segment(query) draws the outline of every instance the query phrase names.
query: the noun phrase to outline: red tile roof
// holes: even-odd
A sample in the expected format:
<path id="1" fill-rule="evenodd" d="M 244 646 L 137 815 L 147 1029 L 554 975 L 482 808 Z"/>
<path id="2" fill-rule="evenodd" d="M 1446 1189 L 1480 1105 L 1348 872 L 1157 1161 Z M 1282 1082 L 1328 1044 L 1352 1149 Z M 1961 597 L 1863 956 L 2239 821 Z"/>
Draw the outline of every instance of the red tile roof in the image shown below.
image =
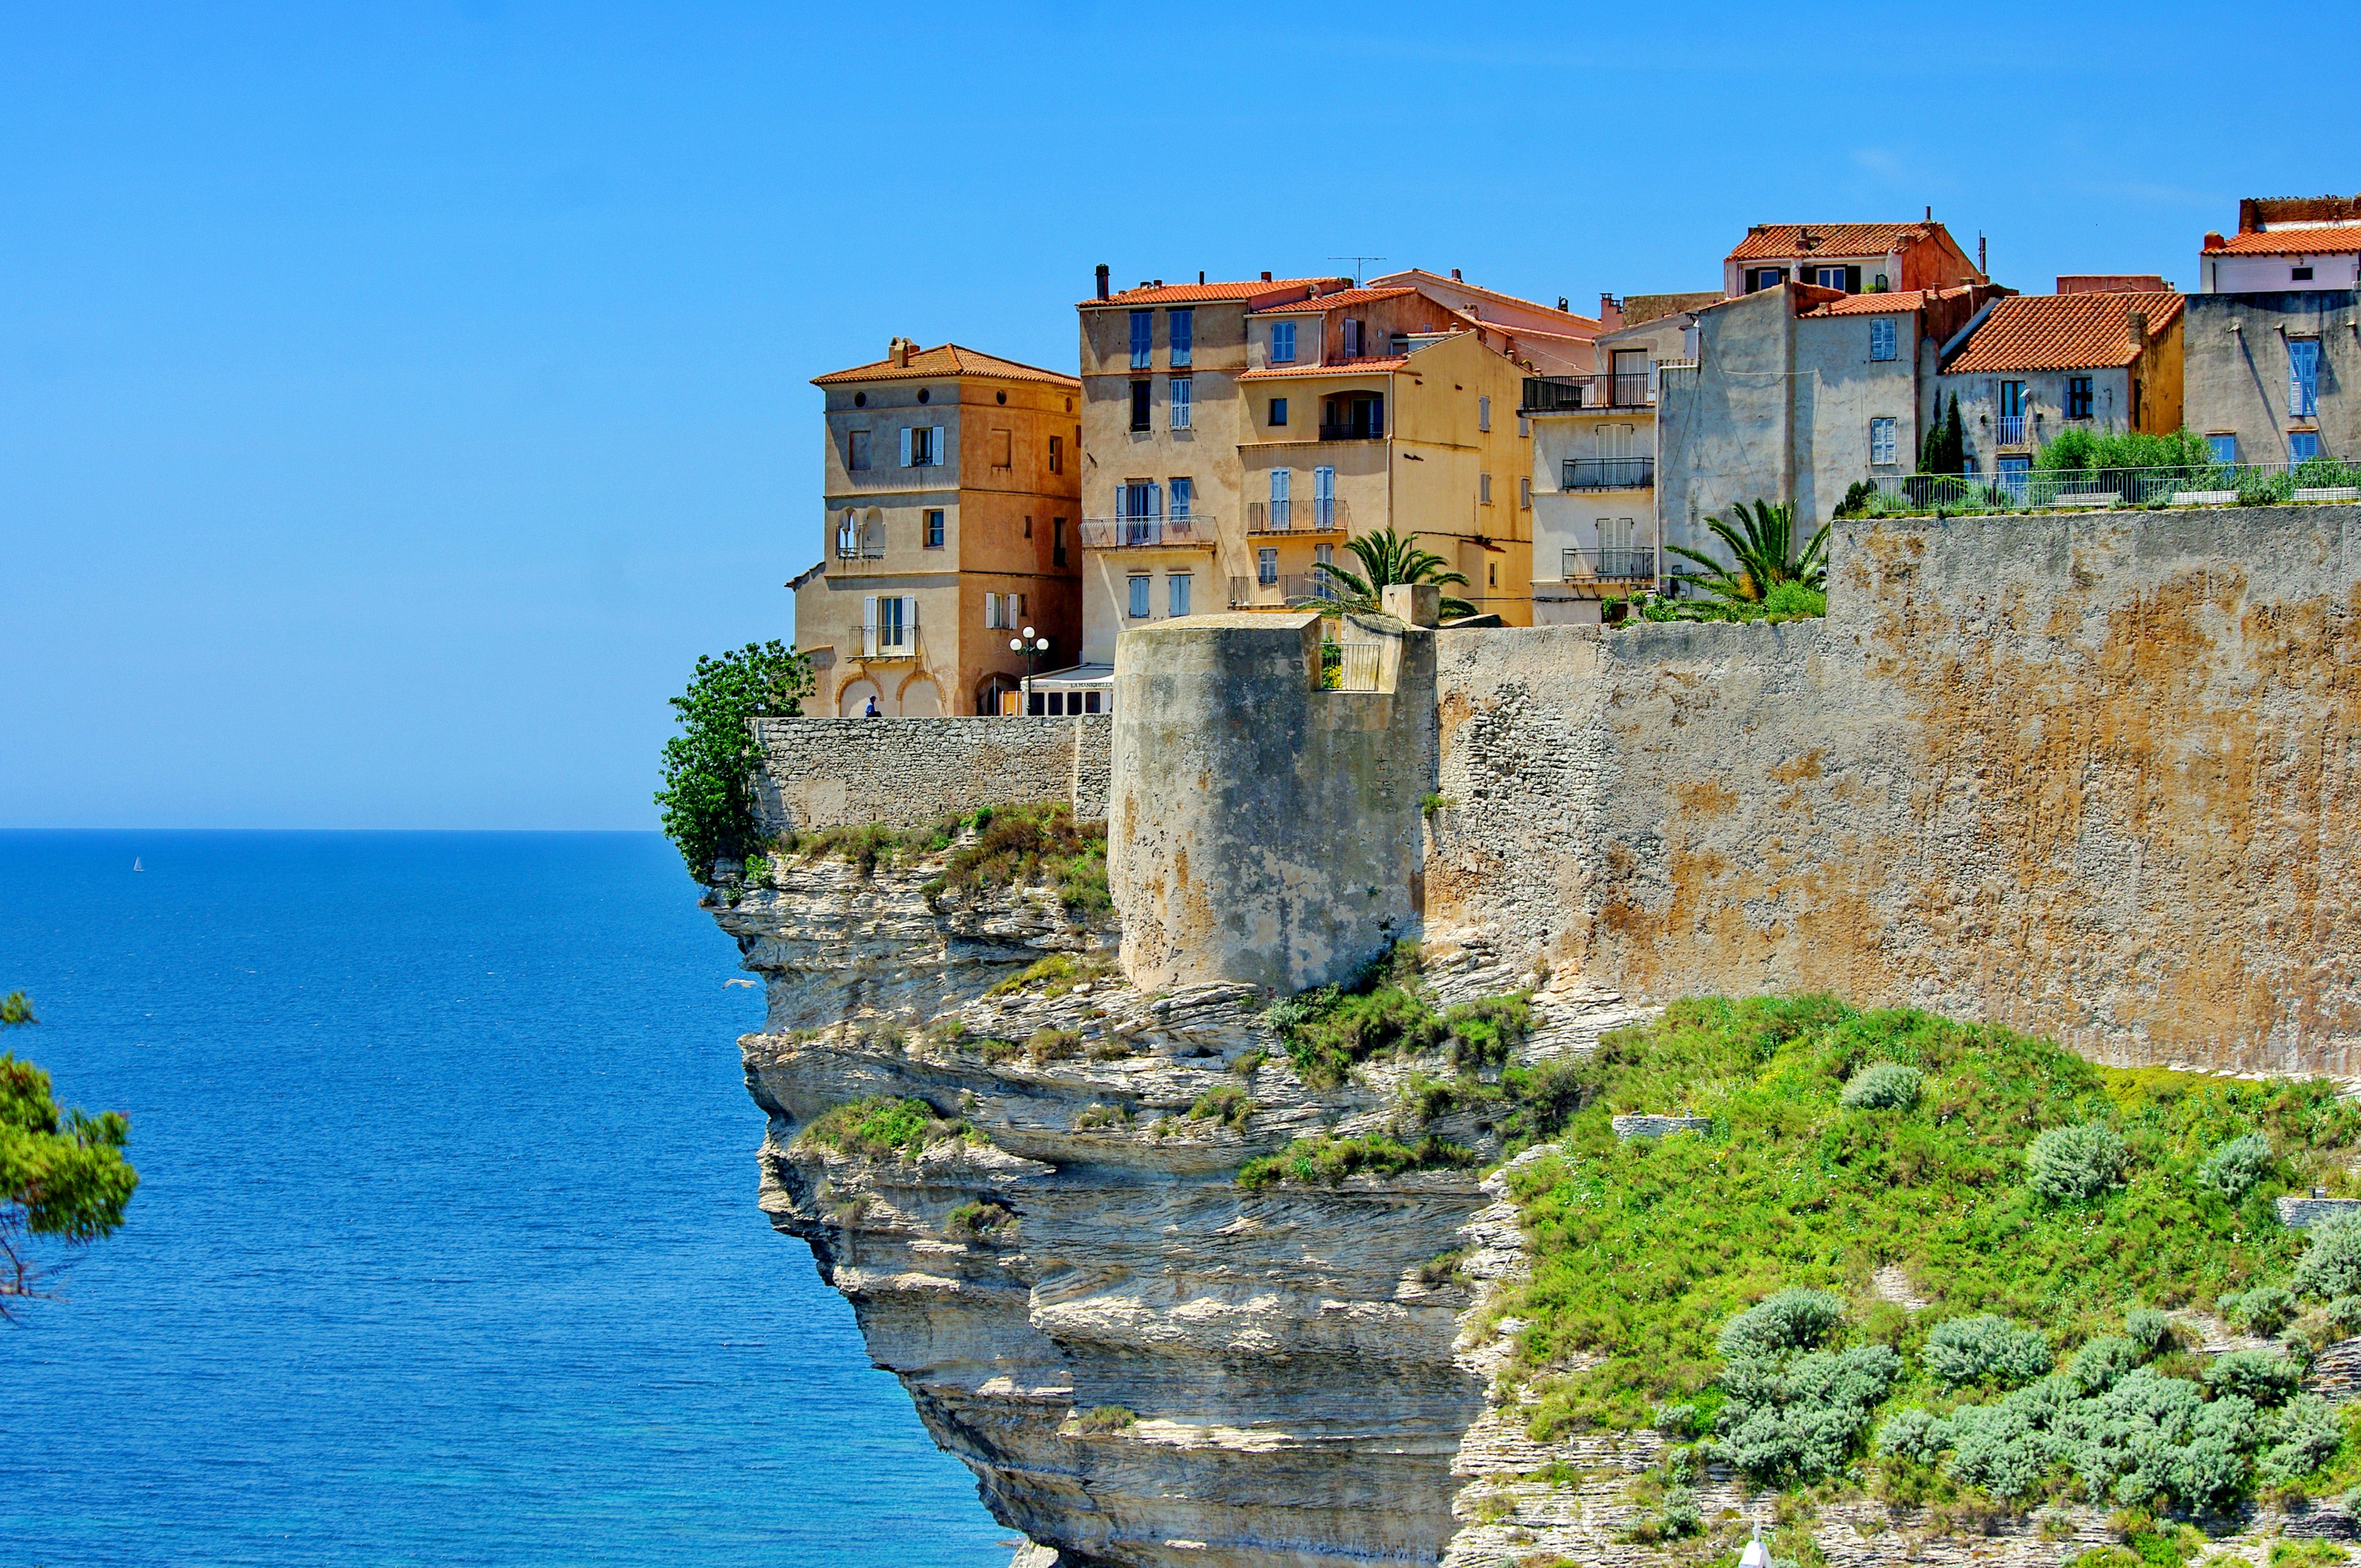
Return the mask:
<path id="1" fill-rule="evenodd" d="M 2019 296 L 2002 298 L 1942 370 L 1944 374 L 2080 369 L 2128 367 L 2138 355 L 2130 338 L 2129 317 L 2134 310 L 2146 313 L 2147 336 L 2152 342 L 2181 313 L 2183 295 L 2168 291 Z"/>
<path id="2" fill-rule="evenodd" d="M 1908 291 L 1849 294 L 1799 313 L 1816 317 L 1911 313 L 1920 309 L 1930 296 L 1927 291 Z"/>
<path id="3" fill-rule="evenodd" d="M 1303 296 L 1312 283 L 1341 289 L 1351 289 L 1353 280 L 1342 278 L 1304 279 L 1301 278 L 1141 287 L 1113 292 L 1108 300 L 1088 299 L 1078 302 L 1079 308 L 1133 307 L 1248 301 L 1251 307 L 1277 299 Z"/>
<path id="4" fill-rule="evenodd" d="M 906 366 L 896 365 L 889 358 L 814 378 L 812 385 L 824 386 L 875 381 L 969 376 L 1018 381 L 1041 382 L 1079 389 L 1080 383 L 1076 377 L 991 356 L 953 344 L 947 344 L 929 349 L 913 349 Z"/>
<path id="5" fill-rule="evenodd" d="M 1733 261 L 1771 260 L 1807 257 L 1869 257 L 1889 254 L 1932 236 L 1938 225 L 1917 222 L 1914 224 L 1787 224 L 1754 225 L 1727 258 Z"/>
<path id="6" fill-rule="evenodd" d="M 1323 364 L 1284 365 L 1246 371 L 1235 377 L 1240 381 L 1278 378 L 1292 377 L 1339 376 L 1389 372 L 1408 366 L 1408 356 L 1384 356 L 1333 361 Z"/>
<path id="7" fill-rule="evenodd" d="M 1323 311 L 1332 308 L 1356 305 L 1416 294 L 1418 291 L 1406 287 L 1387 288 L 1351 288 L 1296 301 L 1257 304 L 1253 309 L 1253 313 L 1279 313 Z"/>
<path id="8" fill-rule="evenodd" d="M 2308 255 L 2361 252 L 2361 223 L 2326 226 L 2262 230 L 2237 233 L 2225 237 L 2210 232 L 2205 237 L 2201 253 L 2206 255 Z"/>

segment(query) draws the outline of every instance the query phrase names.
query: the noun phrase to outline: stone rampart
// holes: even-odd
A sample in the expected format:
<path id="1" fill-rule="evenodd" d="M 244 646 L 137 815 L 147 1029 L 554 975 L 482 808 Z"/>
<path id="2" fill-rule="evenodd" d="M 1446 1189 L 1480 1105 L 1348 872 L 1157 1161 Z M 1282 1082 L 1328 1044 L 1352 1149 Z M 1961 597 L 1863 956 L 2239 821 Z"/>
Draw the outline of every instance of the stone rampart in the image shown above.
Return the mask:
<path id="1" fill-rule="evenodd" d="M 817 718 L 757 719 L 754 731 L 766 760 L 757 793 L 765 831 L 883 823 L 894 827 L 918 827 L 985 806 L 1068 801 L 1084 820 L 1105 816 L 1110 740 L 1106 715 L 1065 718 L 1016 717 L 912 718 Z"/>
<path id="2" fill-rule="evenodd" d="M 1422 908 L 1429 931 L 1472 928 L 1642 997 L 1824 989 L 1862 1004 L 1914 1004 L 2041 1032 L 2102 1060 L 2361 1073 L 2361 508 L 2322 505 L 1840 525 L 1825 622 L 1467 630 L 1438 638 L 1439 792 Z"/>

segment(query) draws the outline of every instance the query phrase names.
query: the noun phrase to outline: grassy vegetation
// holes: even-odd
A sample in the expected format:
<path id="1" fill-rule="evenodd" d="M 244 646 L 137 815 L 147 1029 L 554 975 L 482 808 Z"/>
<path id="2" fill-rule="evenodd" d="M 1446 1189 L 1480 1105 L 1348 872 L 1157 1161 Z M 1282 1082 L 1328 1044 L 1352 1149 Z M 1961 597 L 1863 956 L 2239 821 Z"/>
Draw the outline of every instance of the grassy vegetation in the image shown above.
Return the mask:
<path id="1" fill-rule="evenodd" d="M 1476 1156 L 1467 1148 L 1430 1134 L 1411 1146 L 1383 1132 L 1350 1137 L 1322 1135 L 1298 1139 L 1279 1153 L 1247 1161 L 1235 1179 L 1241 1186 L 1256 1190 L 1289 1181 L 1302 1185 L 1335 1186 L 1352 1175 L 1366 1174 L 1389 1177 L 1422 1169 L 1466 1168 L 1476 1164 Z"/>
<path id="2" fill-rule="evenodd" d="M 2263 1486 L 2340 1488 L 2361 1477 L 2361 1454 L 2318 1404 L 2292 1395 L 2295 1373 L 2361 1282 L 2361 1231 L 2306 1241 L 2279 1226 L 2271 1200 L 2311 1182 L 2346 1190 L 2361 1113 L 2326 1084 L 2253 1082 L 2093 1066 L 2046 1041 L 1906 1011 L 1861 1013 L 1825 997 L 1688 1002 L 1503 1097 L 1543 1132 L 1562 1122 L 1562 1150 L 1519 1171 L 1511 1185 L 1534 1237 L 1532 1278 L 1502 1310 L 1523 1320 L 1520 1363 L 1543 1393 L 1532 1425 L 1544 1437 L 1588 1424 L 1718 1433 L 1718 1450 L 1767 1483 L 1789 1486 L 1857 1464 L 1894 1500 L 1966 1507 L 2070 1496 L 2125 1505 L 2198 1506 Z M 2206 1306 L 2260 1288 L 2266 1316 L 2297 1311 L 2279 1353 L 2211 1365 L 2174 1347 L 2159 1308 Z M 1609 1119 L 1642 1110 L 1708 1115 L 1713 1132 L 1620 1143 Z M 1872 1271 L 1898 1263 L 1936 1308 L 1914 1315 L 1873 1294 Z M 1576 1356 L 1599 1360 L 1576 1374 L 1553 1372 Z"/>
<path id="3" fill-rule="evenodd" d="M 880 824 L 820 828 L 785 834 L 764 847 L 770 861 L 781 865 L 791 860 L 840 859 L 851 862 L 863 878 L 873 875 L 880 865 L 896 866 L 950 848 L 959 828 L 958 819 L 950 819 L 917 828 L 895 828 Z M 755 880 L 750 861 L 749 881 Z"/>
<path id="4" fill-rule="evenodd" d="M 1243 1131 L 1257 1108 L 1257 1104 L 1240 1085 L 1224 1083 L 1210 1088 L 1198 1096 L 1186 1114 L 1192 1119 L 1212 1119 L 1236 1131 Z"/>
<path id="5" fill-rule="evenodd" d="M 1356 1065 L 1381 1054 L 1415 1055 L 1448 1045 L 1455 1067 L 1499 1066 L 1531 1030 L 1530 1001 L 1523 993 L 1467 1003 L 1438 1015 L 1421 992 L 1422 961 L 1417 943 L 1404 941 L 1366 969 L 1350 985 L 1323 987 L 1278 1003 L 1265 1012 L 1265 1021 L 1279 1034 L 1299 1077 L 1311 1088 L 1331 1087 L 1343 1081 Z"/>
<path id="6" fill-rule="evenodd" d="M 1117 965 L 1105 954 L 1082 955 L 1060 951 L 1045 955 L 1018 974 L 995 983 L 985 994 L 989 997 L 999 997 L 1036 989 L 1045 997 L 1063 996 L 1083 983 L 1093 983 L 1115 973 Z"/>
<path id="7" fill-rule="evenodd" d="M 1046 882 L 1055 887 L 1065 908 L 1077 913 L 1100 913 L 1113 908 L 1107 883 L 1105 823 L 1077 821 L 1065 803 L 980 809 L 961 824 L 976 831 L 976 840 L 955 850 L 942 873 L 927 886 L 930 899 L 950 891 L 972 891 Z"/>
<path id="8" fill-rule="evenodd" d="M 814 1119 L 797 1138 L 797 1143 L 829 1147 L 846 1155 L 878 1159 L 916 1156 L 930 1144 L 945 1139 L 969 1135 L 972 1130 L 964 1120 L 940 1118 L 932 1106 L 918 1099 L 875 1096 L 840 1104 Z"/>
<path id="9" fill-rule="evenodd" d="M 1136 1412 L 1125 1407 L 1115 1405 L 1096 1406 L 1077 1419 L 1079 1431 L 1088 1434 L 1106 1434 L 1124 1431 L 1137 1423 L 1138 1418 Z"/>
<path id="10" fill-rule="evenodd" d="M 945 1226 L 947 1234 L 968 1240 L 1005 1239 L 1016 1230 L 1016 1219 L 1012 1212 L 996 1201 L 969 1201 L 954 1209 L 946 1218 Z"/>

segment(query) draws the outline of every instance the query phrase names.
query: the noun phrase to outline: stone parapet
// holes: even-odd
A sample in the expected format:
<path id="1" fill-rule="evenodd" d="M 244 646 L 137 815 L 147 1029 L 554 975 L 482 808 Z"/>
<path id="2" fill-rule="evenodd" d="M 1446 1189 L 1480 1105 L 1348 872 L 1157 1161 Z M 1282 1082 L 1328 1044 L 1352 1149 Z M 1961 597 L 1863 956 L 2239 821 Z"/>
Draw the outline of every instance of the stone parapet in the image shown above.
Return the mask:
<path id="1" fill-rule="evenodd" d="M 1110 719 L 1103 714 L 1064 718 L 1007 717 L 911 718 L 807 718 L 756 719 L 753 730 L 765 760 L 756 793 L 763 828 L 769 833 L 875 823 L 902 828 L 924 826 L 983 806 L 1066 801 L 1082 819 L 1100 820 L 1106 813 Z"/>

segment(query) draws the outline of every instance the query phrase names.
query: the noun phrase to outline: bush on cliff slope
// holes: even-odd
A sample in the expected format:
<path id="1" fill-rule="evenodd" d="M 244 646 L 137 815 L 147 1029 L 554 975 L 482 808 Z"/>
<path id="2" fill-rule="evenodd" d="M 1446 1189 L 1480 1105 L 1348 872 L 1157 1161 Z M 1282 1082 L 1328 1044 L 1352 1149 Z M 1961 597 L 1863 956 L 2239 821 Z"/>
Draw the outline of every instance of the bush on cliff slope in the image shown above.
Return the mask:
<path id="1" fill-rule="evenodd" d="M 761 758 L 749 726 L 753 718 L 797 716 L 814 683 L 807 658 L 774 640 L 713 656 L 699 656 L 686 694 L 669 700 L 684 733 L 667 740 L 663 751 L 664 785 L 653 797 L 663 809 L 662 827 L 697 881 L 707 880 L 717 859 L 740 857 L 755 841 L 758 830 L 752 806 L 752 780 Z"/>
<path id="2" fill-rule="evenodd" d="M 2224 1292 L 2290 1279 L 2302 1241 L 2278 1225 L 2271 1200 L 2293 1185 L 2317 1180 L 2343 1191 L 2361 1113 L 2323 1083 L 2254 1082 L 2094 1066 L 2044 1040 L 1905 1011 L 1860 1013 L 1824 996 L 1681 1003 L 1651 1025 L 1610 1034 L 1592 1058 L 1556 1067 L 1555 1105 L 1567 1115 L 1561 1150 L 1516 1172 L 1511 1184 L 1534 1238 L 1532 1280 L 1501 1310 L 1523 1320 L 1521 1363 L 1543 1387 L 1534 1425 L 1544 1433 L 1587 1422 L 1638 1428 L 1664 1403 L 1695 1403 L 1706 1420 L 1729 1396 L 1715 1335 L 1748 1304 L 1791 1286 L 1825 1290 L 1845 1299 L 1858 1342 L 1887 1344 L 1904 1357 L 1897 1399 L 1925 1398 L 1938 1389 L 1921 1355 L 1938 1321 L 1987 1311 L 2044 1331 L 2061 1363 L 2091 1339 L 2124 1332 L 2125 1305 L 2212 1304 Z M 1841 1091 L 1865 1066 L 1898 1061 L 1920 1073 L 1923 1091 L 1909 1109 L 1845 1109 Z M 2077 1178 L 2047 1197 L 2027 1186 L 2029 1146 L 2049 1129 L 2086 1126 L 2111 1135 L 2074 1138 Z M 2235 1201 L 2205 1172 L 2209 1157 L 2229 1140 L 2261 1134 L 2278 1153 Z M 1619 1142 L 1609 1123 L 1616 1113 L 1677 1109 L 1714 1119 L 1712 1134 Z M 1909 1314 L 1872 1289 L 1872 1271 L 1896 1264 L 1936 1309 Z M 2361 1244 L 2350 1271 L 2327 1252 L 2303 1277 L 2315 1299 L 2361 1284 Z M 1597 1364 L 1574 1374 L 1551 1373 L 1576 1356 Z M 2079 1179 L 2100 1167 L 2114 1179 L 2095 1188 Z M 2152 1311 L 2131 1327 L 2158 1339 Z"/>

